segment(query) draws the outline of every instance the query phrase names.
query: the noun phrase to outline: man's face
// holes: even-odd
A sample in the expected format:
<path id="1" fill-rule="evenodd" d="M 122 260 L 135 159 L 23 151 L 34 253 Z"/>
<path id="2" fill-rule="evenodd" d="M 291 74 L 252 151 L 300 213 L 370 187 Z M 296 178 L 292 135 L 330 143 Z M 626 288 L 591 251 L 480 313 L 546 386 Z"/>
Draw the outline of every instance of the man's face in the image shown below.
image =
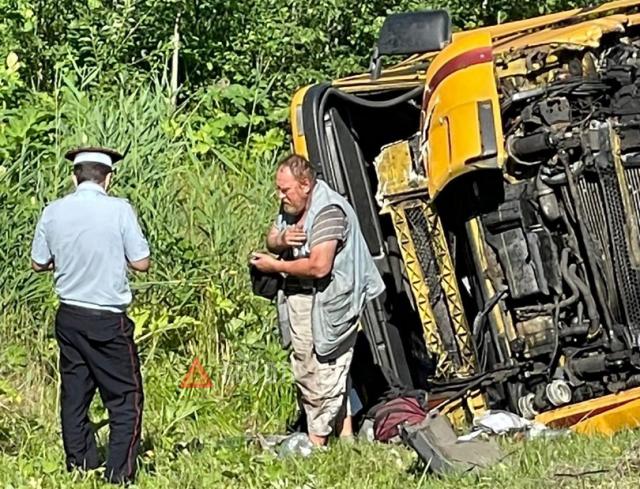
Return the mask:
<path id="1" fill-rule="evenodd" d="M 311 183 L 307 180 L 300 182 L 295 178 L 288 167 L 282 167 L 277 171 L 276 178 L 276 186 L 279 200 L 280 200 L 284 210 L 287 214 L 297 215 L 301 214 L 305 209 L 311 192 Z"/>

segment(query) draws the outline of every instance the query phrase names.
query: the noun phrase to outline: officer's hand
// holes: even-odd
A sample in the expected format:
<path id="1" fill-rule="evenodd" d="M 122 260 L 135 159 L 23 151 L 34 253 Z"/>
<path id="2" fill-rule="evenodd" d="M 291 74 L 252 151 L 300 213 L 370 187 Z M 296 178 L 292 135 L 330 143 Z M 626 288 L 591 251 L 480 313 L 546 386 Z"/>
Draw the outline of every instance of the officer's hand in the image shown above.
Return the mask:
<path id="1" fill-rule="evenodd" d="M 281 234 L 281 242 L 284 247 L 299 247 L 303 245 L 306 241 L 306 234 L 303 229 L 301 225 L 297 224 L 296 225 L 287 227 Z"/>
<path id="2" fill-rule="evenodd" d="M 254 266 L 259 270 L 266 273 L 270 273 L 278 271 L 277 269 L 278 261 L 270 255 L 263 253 L 254 252 L 250 260 L 250 264 Z"/>

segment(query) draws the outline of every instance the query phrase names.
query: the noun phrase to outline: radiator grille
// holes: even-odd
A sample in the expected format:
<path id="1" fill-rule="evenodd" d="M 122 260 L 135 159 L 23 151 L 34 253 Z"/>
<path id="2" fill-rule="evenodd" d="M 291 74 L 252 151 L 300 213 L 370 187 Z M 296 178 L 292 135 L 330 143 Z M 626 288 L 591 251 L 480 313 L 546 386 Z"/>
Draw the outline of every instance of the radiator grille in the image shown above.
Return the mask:
<path id="1" fill-rule="evenodd" d="M 625 211 L 617 177 L 612 166 L 598 170 L 598 179 L 589 175 L 581 178 L 577 183 L 579 197 L 586 216 L 576 216 L 582 218 L 593 241 L 595 250 L 601 264 L 599 268 L 603 271 L 607 284 L 606 291 L 609 297 L 609 306 L 614 319 L 622 323 L 626 323 L 636 336 L 640 331 L 640 272 L 632 267 L 627 236 Z M 635 210 L 640 210 L 640 170 L 626 168 L 625 173 Z M 617 285 L 617 292 L 611 285 Z"/>
<path id="2" fill-rule="evenodd" d="M 628 168 L 624 171 L 630 188 L 629 189 L 631 195 L 634 208 L 636 216 L 640 216 L 640 168 L 636 167 Z"/>
<path id="3" fill-rule="evenodd" d="M 585 224 L 591 235 L 596 238 L 596 246 L 601 249 L 597 250 L 601 259 L 611 263 L 611 259 L 609 255 L 609 243 L 607 221 L 604 208 L 602 204 L 603 200 L 602 195 L 598 181 L 590 181 L 585 178 L 579 179 L 578 190 L 584 207 L 587 213 Z"/>
<path id="4" fill-rule="evenodd" d="M 578 193 L 585 211 L 584 222 L 592 240 L 592 244 L 600 264 L 599 268 L 604 277 L 607 284 L 616 284 L 613 266 L 613 259 L 611 255 L 611 242 L 609 236 L 609 228 L 605 208 L 603 204 L 603 194 L 601 190 L 599 181 L 595 178 L 579 178 L 577 183 Z M 609 309 L 615 321 L 621 324 L 625 321 L 616 287 L 608 286 L 604 291 L 607 295 Z"/>
<path id="5" fill-rule="evenodd" d="M 445 294 L 441 284 L 441 275 L 435 251 L 432 246 L 432 236 L 433 230 L 422 207 L 414 207 L 406 210 L 407 220 L 419 263 L 428 286 L 430 303 L 436 319 L 437 327 L 448 355 L 457 366 L 461 363 L 454 331 L 447 307 Z"/>
<path id="6" fill-rule="evenodd" d="M 431 230 L 429 224 L 422 208 L 418 207 L 406 209 L 407 220 L 418 258 L 420 264 L 426 281 L 430 291 L 431 301 L 432 307 L 439 300 L 442 294 L 436 257 L 431 245 Z"/>

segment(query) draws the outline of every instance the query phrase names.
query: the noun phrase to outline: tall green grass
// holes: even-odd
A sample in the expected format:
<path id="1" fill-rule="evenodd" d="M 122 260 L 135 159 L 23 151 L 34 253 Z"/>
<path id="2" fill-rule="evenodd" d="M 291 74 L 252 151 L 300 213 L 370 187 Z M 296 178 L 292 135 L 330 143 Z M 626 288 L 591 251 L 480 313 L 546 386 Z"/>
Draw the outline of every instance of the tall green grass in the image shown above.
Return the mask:
<path id="1" fill-rule="evenodd" d="M 286 356 L 277 341 L 273 309 L 264 301 L 251 296 L 247 279 L 247 258 L 250 250 L 260 246 L 275 209 L 272 181 L 273 167 L 282 149 L 282 140 L 264 144 L 265 133 L 249 130 L 236 146 L 223 135 L 211 135 L 212 104 L 216 104 L 218 118 L 225 117 L 225 92 L 217 86 L 174 108 L 155 81 L 135 86 L 114 86 L 111 90 L 94 93 L 79 90 L 76 84 L 61 77 L 52 94 L 31 93 L 16 109 L 0 112 L 0 244 L 6 262 L 0 270 L 0 440 L 5 428 L 29 434 L 33 424 L 51 432 L 57 425 L 57 348 L 51 331 L 56 304 L 51 276 L 31 273 L 29 257 L 33 228 L 44 205 L 72 190 L 69 165 L 62 156 L 71 147 L 83 144 L 111 146 L 129 152 L 115 173 L 110 194 L 128 199 L 133 205 L 151 245 L 153 266 L 149 274 L 131 277 L 135 300 L 129 313 L 137 324 L 136 333 L 140 348 L 148 402 L 144 436 L 160 447 L 189 442 L 185 437 L 205 420 L 209 436 L 229 436 L 251 430 L 280 430 L 295 406 Z M 182 390 L 177 387 L 197 355 L 214 382 L 212 390 Z M 4 447 L 9 451 L 21 451 L 22 436 L 12 434 Z M 242 128 L 227 120 L 226 127 L 242 136 Z M 107 419 L 96 401 L 96 418 Z M 247 119 L 251 119 L 251 104 L 247 102 Z M 243 93 L 246 102 L 255 95 Z"/>

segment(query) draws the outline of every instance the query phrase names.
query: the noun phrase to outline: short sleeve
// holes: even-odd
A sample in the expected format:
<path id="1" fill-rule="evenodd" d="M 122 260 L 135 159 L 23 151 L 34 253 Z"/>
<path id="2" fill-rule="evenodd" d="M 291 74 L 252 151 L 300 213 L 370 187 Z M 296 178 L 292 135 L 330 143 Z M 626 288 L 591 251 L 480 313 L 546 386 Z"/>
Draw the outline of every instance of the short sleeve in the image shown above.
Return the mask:
<path id="1" fill-rule="evenodd" d="M 315 218 L 312 227 L 309 247 L 312 248 L 317 245 L 325 242 L 335 240 L 343 242 L 345 238 L 346 228 L 346 217 L 340 206 L 331 205 L 321 210 Z"/>
<path id="2" fill-rule="evenodd" d="M 40 265 L 46 265 L 51 261 L 52 257 L 51 251 L 48 245 L 44 221 L 45 217 L 45 213 L 43 212 L 36 226 L 36 227 L 32 243 L 31 257 L 32 261 Z"/>
<path id="3" fill-rule="evenodd" d="M 135 212 L 130 204 L 126 203 L 122 223 L 122 234 L 126 258 L 130 262 L 138 261 L 149 257 L 150 252 L 147 240 L 143 234 L 137 219 Z"/>

